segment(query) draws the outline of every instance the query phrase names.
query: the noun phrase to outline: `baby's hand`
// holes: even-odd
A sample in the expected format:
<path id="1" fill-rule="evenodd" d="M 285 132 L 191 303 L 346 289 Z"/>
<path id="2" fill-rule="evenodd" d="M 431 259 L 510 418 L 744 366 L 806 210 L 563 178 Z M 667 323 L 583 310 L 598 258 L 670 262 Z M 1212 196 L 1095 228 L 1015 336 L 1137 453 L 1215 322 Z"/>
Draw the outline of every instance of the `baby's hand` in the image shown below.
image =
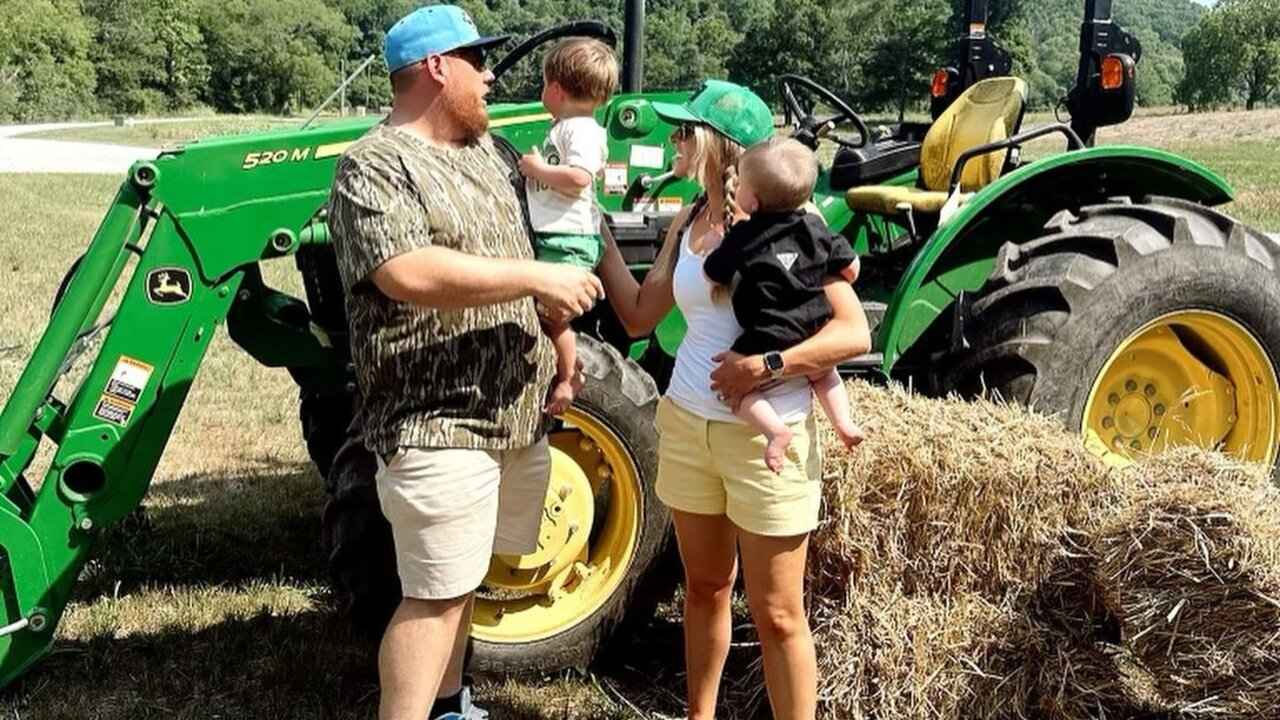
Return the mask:
<path id="1" fill-rule="evenodd" d="M 572 381 L 564 380 L 556 383 L 551 389 L 544 411 L 548 415 L 557 416 L 562 414 L 569 409 L 573 402 L 575 393 Z"/>
<path id="2" fill-rule="evenodd" d="M 530 177 L 539 172 L 546 167 L 546 163 L 540 154 L 539 150 L 535 145 L 530 152 L 522 156 L 518 163 L 519 172 L 526 177 Z"/>

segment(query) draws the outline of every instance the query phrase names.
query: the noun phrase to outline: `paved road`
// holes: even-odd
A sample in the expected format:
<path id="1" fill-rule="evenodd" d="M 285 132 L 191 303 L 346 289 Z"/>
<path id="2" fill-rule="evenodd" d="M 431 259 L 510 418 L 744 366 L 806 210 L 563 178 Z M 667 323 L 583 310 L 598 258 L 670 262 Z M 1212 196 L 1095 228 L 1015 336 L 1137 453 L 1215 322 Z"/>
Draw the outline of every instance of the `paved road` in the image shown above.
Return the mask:
<path id="1" fill-rule="evenodd" d="M 23 138 L 15 136 L 46 130 L 107 126 L 111 122 L 82 122 L 0 126 L 0 173 L 20 172 L 121 174 L 137 160 L 154 158 L 158 153 L 159 149 L 87 142 Z M 184 118 L 138 121 L 149 123 L 189 121 Z"/>

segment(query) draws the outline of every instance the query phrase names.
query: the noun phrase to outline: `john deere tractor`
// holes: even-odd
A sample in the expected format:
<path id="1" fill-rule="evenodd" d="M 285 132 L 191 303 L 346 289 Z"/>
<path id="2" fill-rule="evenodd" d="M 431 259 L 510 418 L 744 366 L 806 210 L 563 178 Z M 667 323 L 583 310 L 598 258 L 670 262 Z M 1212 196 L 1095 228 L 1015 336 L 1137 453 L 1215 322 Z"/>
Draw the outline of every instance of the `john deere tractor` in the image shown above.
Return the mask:
<path id="1" fill-rule="evenodd" d="M 839 95 L 805 77 L 783 76 L 779 88 L 789 131 L 816 151 L 835 150 L 812 198 L 831 227 L 843 234 L 864 259 L 858 287 L 873 328 L 874 351 L 842 368 L 848 375 L 908 381 L 926 393 L 994 393 L 1056 415 L 1110 462 L 1121 462 L 1177 444 L 1197 444 L 1275 466 L 1280 402 L 1275 360 L 1280 357 L 1280 242 L 1214 209 L 1233 198 L 1226 181 L 1192 161 L 1148 147 L 1092 146 L 1096 130 L 1131 115 L 1140 45 L 1112 21 L 1110 0 L 1087 0 L 1078 79 L 1065 103 L 1071 123 L 1022 129 L 1025 87 L 986 28 L 986 0 L 972 0 L 952 60 L 932 82 L 934 121 L 873 130 Z M 76 579 L 102 533 L 140 505 L 211 339 L 224 321 L 232 339 L 260 363 L 288 368 L 299 387 L 303 435 L 328 492 L 321 544 L 354 619 L 377 632 L 399 598 L 389 531 L 376 502 L 373 459 L 361 443 L 343 300 L 326 223 L 325 205 L 336 159 L 377 120 L 354 118 L 293 130 L 194 142 L 133 166 L 97 232 L 59 290 L 53 315 L 0 417 L 0 685 L 15 678 L 49 648 Z M 669 546 L 669 518 L 653 493 L 657 446 L 651 417 L 685 326 L 674 312 L 650 338 L 628 338 L 606 306 L 578 322 L 588 385 L 553 431 L 553 471 L 537 553 L 522 557 L 494 556 L 475 611 L 473 664 L 483 670 L 537 670 L 586 665 L 629 618 L 645 620 L 677 574 L 660 564 Z M 623 92 L 599 112 L 611 146 L 598 198 L 635 273 L 648 269 L 674 213 L 698 192 L 690 182 L 671 177 L 670 128 L 652 111 L 652 101 L 683 101 L 688 92 L 641 92 L 642 1 L 628 1 Z M 545 137 L 551 117 L 536 103 L 491 106 L 492 129 L 510 161 Z M 548 40 L 571 34 L 615 39 L 606 26 L 584 21 L 533 37 L 496 66 L 499 73 Z M 266 286 L 260 265 L 293 258 L 305 284 L 305 299 Z M 63 367 L 87 347 L 90 370 L 68 397 L 51 392 Z M 1065 151 L 1032 162 L 1021 161 L 1022 145 L 1049 134 L 1061 138 Z M 27 476 L 41 442 L 57 448 L 43 478 Z M 119 288 L 122 298 L 107 318 L 108 298 Z"/>

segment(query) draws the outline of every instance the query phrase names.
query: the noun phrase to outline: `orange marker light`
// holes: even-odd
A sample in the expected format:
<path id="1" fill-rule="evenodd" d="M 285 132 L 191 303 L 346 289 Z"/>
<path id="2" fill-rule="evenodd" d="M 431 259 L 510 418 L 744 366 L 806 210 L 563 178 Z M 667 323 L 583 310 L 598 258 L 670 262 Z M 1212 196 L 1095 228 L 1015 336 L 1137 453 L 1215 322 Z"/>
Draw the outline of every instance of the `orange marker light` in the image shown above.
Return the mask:
<path id="1" fill-rule="evenodd" d="M 947 93 L 949 81 L 947 69 L 939 69 L 934 75 L 931 86 L 931 93 L 933 98 L 943 98 Z"/>
<path id="2" fill-rule="evenodd" d="M 1101 72 L 1101 82 L 1103 90 L 1116 90 L 1121 88 L 1124 84 L 1125 69 L 1124 64 L 1120 57 L 1112 55 L 1105 58 L 1102 63 Z"/>

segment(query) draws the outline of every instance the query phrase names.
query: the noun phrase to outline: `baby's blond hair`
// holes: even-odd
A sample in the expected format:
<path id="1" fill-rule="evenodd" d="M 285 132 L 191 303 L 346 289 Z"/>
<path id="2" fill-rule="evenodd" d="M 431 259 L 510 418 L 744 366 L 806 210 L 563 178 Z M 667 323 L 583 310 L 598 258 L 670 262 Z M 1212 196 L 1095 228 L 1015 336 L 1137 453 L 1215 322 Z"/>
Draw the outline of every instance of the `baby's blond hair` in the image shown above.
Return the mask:
<path id="1" fill-rule="evenodd" d="M 739 162 L 739 172 L 742 179 L 748 182 L 758 201 L 760 210 L 769 211 L 797 210 L 810 200 L 815 187 L 818 174 L 818 165 L 813 152 L 803 144 L 790 137 L 775 136 L 750 147 L 743 154 Z"/>
<path id="2" fill-rule="evenodd" d="M 572 37 L 559 42 L 544 58 L 543 71 L 546 82 L 557 82 L 570 97 L 576 100 L 588 100 L 598 104 L 605 104 L 618 87 L 619 69 L 613 50 L 601 41 L 592 38 Z"/>

